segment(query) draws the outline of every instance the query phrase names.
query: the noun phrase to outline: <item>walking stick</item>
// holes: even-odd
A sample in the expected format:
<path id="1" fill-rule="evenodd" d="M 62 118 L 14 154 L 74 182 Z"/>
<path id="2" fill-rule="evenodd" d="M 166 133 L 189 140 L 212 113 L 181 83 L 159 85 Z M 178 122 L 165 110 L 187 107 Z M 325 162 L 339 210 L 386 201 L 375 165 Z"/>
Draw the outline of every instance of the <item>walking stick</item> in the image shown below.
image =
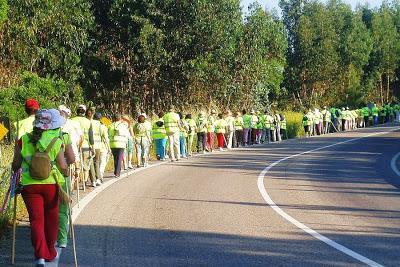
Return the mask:
<path id="1" fill-rule="evenodd" d="M 69 221 L 70 227 L 70 231 L 72 239 L 73 250 L 74 262 L 74 266 L 77 267 L 78 267 L 77 257 L 76 250 L 76 245 L 74 232 L 74 228 L 72 218 L 72 214 L 71 203 L 69 200 L 68 205 Z M 66 187 L 67 189 L 67 194 L 70 195 L 70 189 L 68 183 Z M 69 174 L 71 175 L 71 173 Z M 73 176 L 69 176 L 71 177 Z"/>
<path id="2" fill-rule="evenodd" d="M 11 194 L 11 196 L 14 195 L 14 199 L 13 216 L 13 227 L 12 244 L 11 261 L 12 265 L 15 265 L 16 244 L 16 223 L 17 209 L 17 205 L 18 195 L 16 191 L 16 187 L 18 186 L 19 181 L 20 169 L 19 171 L 13 174 L 13 180 L 12 178 L 13 188 Z"/>
<path id="3" fill-rule="evenodd" d="M 86 185 L 84 169 L 83 154 L 82 149 L 80 149 L 80 174 L 82 178 L 83 188 L 84 193 L 86 190 Z M 79 186 L 79 177 L 78 179 L 78 188 Z"/>

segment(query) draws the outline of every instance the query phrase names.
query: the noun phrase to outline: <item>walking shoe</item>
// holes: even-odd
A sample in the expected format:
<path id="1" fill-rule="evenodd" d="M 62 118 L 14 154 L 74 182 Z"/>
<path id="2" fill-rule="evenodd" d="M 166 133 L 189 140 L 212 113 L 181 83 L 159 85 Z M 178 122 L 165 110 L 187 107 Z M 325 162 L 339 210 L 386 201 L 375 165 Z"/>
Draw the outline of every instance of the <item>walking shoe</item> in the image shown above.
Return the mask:
<path id="1" fill-rule="evenodd" d="M 156 156 L 157 160 L 161 160 L 161 159 L 160 155 L 158 155 Z"/>
<path id="2" fill-rule="evenodd" d="M 42 258 L 40 258 L 35 261 L 35 266 L 38 267 L 44 267 L 45 265 L 45 260 Z"/>
<path id="3" fill-rule="evenodd" d="M 98 185 L 98 186 L 102 184 L 102 182 L 99 178 L 98 180 L 97 178 L 96 185 Z"/>
<path id="4" fill-rule="evenodd" d="M 93 182 L 92 185 L 92 187 L 96 188 L 97 184 L 96 186 L 96 182 Z"/>
<path id="5" fill-rule="evenodd" d="M 219 148 L 219 151 L 224 151 L 223 148 Z"/>
<path id="6" fill-rule="evenodd" d="M 60 248 L 65 249 L 67 246 L 67 244 L 63 243 L 58 243 L 57 241 L 57 247 Z"/>

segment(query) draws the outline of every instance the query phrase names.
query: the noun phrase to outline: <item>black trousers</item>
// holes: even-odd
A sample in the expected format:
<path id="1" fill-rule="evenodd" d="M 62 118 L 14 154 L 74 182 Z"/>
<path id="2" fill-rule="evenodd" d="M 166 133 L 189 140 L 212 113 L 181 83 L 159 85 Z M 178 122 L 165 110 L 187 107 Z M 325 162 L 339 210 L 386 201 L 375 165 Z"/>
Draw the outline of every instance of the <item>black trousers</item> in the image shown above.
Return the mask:
<path id="1" fill-rule="evenodd" d="M 111 148 L 114 160 L 114 175 L 119 176 L 120 176 L 122 165 L 122 160 L 124 156 L 124 148 Z"/>
<path id="2" fill-rule="evenodd" d="M 206 150 L 207 137 L 207 133 L 205 132 L 200 132 L 202 133 L 197 133 L 197 152 L 202 152 Z"/>

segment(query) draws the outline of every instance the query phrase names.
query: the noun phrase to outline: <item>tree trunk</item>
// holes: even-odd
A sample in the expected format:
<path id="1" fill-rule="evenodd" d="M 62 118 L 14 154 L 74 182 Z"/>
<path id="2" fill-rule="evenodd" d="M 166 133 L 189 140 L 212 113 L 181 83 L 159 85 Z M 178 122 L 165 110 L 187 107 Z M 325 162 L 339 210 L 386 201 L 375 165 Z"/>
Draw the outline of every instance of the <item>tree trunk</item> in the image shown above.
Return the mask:
<path id="1" fill-rule="evenodd" d="M 386 102 L 389 103 L 390 91 L 390 77 L 387 73 L 387 95 Z"/>
<path id="2" fill-rule="evenodd" d="M 383 107 L 384 101 L 383 88 L 382 73 L 380 76 L 380 96 L 381 104 Z"/>

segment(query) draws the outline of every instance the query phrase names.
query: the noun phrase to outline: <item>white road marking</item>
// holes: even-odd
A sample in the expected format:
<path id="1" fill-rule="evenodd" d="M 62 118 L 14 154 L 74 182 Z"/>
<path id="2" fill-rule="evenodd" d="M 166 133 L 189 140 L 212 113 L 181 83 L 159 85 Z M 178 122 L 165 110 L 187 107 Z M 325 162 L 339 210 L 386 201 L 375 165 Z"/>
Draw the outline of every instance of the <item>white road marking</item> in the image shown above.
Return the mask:
<path id="1" fill-rule="evenodd" d="M 266 189 L 264 183 L 264 179 L 268 172 L 275 166 L 282 162 L 292 158 L 322 150 L 328 148 L 347 143 L 352 142 L 365 138 L 377 135 L 383 135 L 393 131 L 400 129 L 398 128 L 384 132 L 381 132 L 367 135 L 363 137 L 355 138 L 325 146 L 289 156 L 286 157 L 274 162 L 268 166 L 262 171 L 258 177 L 258 182 L 257 182 L 259 191 L 266 202 L 272 209 L 285 219 L 299 228 L 309 234 L 315 238 L 340 251 L 352 257 L 357 260 L 366 264 L 370 266 L 382 266 L 382 265 L 352 250 L 322 235 L 294 218 L 281 209 L 271 198 Z"/>
<path id="2" fill-rule="evenodd" d="M 397 166 L 397 164 L 396 164 L 398 159 L 400 155 L 400 152 L 398 153 L 392 158 L 391 163 L 391 167 L 394 172 L 394 174 L 395 172 L 397 176 L 400 176 L 400 171 Z"/>

